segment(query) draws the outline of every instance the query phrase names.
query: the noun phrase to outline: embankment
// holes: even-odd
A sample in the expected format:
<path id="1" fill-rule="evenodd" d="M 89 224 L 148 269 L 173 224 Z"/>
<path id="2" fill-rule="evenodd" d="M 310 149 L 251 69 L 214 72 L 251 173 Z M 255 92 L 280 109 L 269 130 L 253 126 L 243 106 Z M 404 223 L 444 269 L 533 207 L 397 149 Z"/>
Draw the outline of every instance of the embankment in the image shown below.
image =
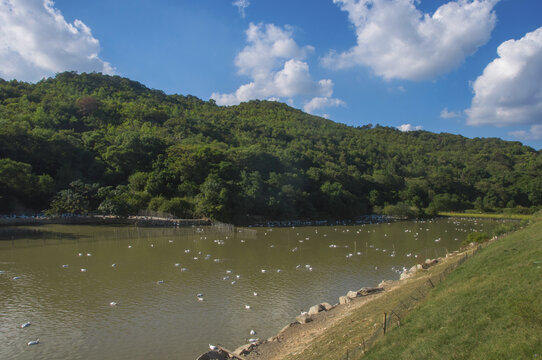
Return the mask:
<path id="1" fill-rule="evenodd" d="M 383 314 L 395 310 L 394 314 L 401 317 L 412 308 L 418 305 L 433 288 L 441 282 L 452 269 L 476 252 L 477 248 L 472 248 L 467 251 L 450 254 L 444 258 L 428 260 L 422 265 L 415 266 L 401 275 L 401 281 L 384 281 L 376 288 L 363 288 L 357 291 L 349 291 L 346 295 L 339 298 L 339 303 L 332 306 L 326 303 L 318 304 L 312 307 L 307 314 L 298 316 L 293 323 L 287 325 L 274 337 L 238 348 L 235 352 L 247 359 L 269 360 L 274 359 L 344 359 L 349 349 L 360 354 L 382 335 L 384 318 Z M 399 312 L 396 305 L 408 303 L 408 309 Z M 393 325 L 388 317 L 388 326 Z"/>
<path id="2" fill-rule="evenodd" d="M 503 238 L 487 247 L 478 255 L 453 272 L 443 284 L 435 289 L 424 303 L 403 320 L 400 328 L 391 332 L 366 355 L 364 359 L 532 359 L 542 358 L 542 222 L 539 218 L 526 228 Z"/>
<path id="3" fill-rule="evenodd" d="M 383 282 L 385 291 L 366 297 L 357 297 L 352 301 L 314 316 L 312 321 L 305 324 L 293 323 L 288 325 L 275 336 L 252 347 L 251 352 L 243 355 L 247 359 L 269 360 L 334 359 L 460 359 L 531 359 L 542 356 L 542 223 L 539 218 L 526 228 L 493 241 L 464 262 L 465 252 L 449 256 L 427 270 L 416 271 L 414 275 L 403 280 Z M 429 281 L 431 287 L 410 309 L 395 319 L 396 327 L 376 339 L 373 347 L 365 346 L 374 334 L 382 330 L 384 315 L 397 307 L 425 287 Z"/>

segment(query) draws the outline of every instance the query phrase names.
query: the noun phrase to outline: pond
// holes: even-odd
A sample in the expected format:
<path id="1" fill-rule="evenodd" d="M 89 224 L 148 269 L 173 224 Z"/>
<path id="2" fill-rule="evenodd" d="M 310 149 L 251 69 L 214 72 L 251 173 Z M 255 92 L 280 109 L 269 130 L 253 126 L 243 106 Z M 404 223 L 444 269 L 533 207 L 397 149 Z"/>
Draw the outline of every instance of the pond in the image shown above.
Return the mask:
<path id="1" fill-rule="evenodd" d="M 364 286 L 375 286 L 384 279 L 398 279 L 402 268 L 457 250 L 470 231 L 489 231 L 498 222 L 486 220 L 439 219 L 425 222 L 399 222 L 363 225 L 273 228 L 231 228 L 223 227 L 147 228 L 102 226 L 51 225 L 0 229 L 0 359 L 193 359 L 208 349 L 208 344 L 220 344 L 231 349 L 246 343 L 249 338 L 267 338 L 274 335 L 302 311 L 319 302 L 337 303 L 340 296 Z M 37 339 L 40 344 L 28 347 L 27 342 Z M 30 326 L 21 328 L 28 321 Z"/>

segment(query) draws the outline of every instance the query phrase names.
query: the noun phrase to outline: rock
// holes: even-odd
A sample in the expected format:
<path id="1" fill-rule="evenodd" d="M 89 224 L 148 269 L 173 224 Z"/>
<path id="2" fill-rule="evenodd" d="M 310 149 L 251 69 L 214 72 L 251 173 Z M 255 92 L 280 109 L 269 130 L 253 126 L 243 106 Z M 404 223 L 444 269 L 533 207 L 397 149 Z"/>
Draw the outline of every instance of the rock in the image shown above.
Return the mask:
<path id="1" fill-rule="evenodd" d="M 324 307 L 325 311 L 328 311 L 334 308 L 335 307 L 326 302 L 319 304 Z"/>
<path id="2" fill-rule="evenodd" d="M 346 296 L 340 296 L 339 299 L 339 304 L 342 305 L 347 304 L 351 302 L 351 299 Z"/>
<path id="3" fill-rule="evenodd" d="M 377 287 L 364 287 L 360 289 L 357 293 L 358 293 L 358 296 L 366 296 L 383 291 L 384 291 L 384 288 L 381 286 Z"/>
<path id="4" fill-rule="evenodd" d="M 307 314 L 298 315 L 296 318 L 297 321 L 301 324 L 305 324 L 312 321 L 312 316 L 307 313 Z"/>
<path id="5" fill-rule="evenodd" d="M 412 275 L 410 274 L 406 271 L 404 273 L 403 271 L 400 275 L 400 280 L 403 280 L 408 278 Z"/>
<path id="6" fill-rule="evenodd" d="M 354 291 L 350 291 L 346 294 L 346 298 L 347 297 L 351 299 L 353 299 L 359 296 L 358 292 Z"/>
<path id="7" fill-rule="evenodd" d="M 237 349 L 233 351 L 234 354 L 241 355 L 246 355 L 250 353 L 254 348 L 256 345 L 253 343 L 248 343 L 250 344 L 246 344 L 239 347 Z"/>
<path id="8" fill-rule="evenodd" d="M 408 271 L 408 272 L 414 274 L 412 273 L 416 273 L 417 269 L 417 265 L 415 265 L 411 267 Z"/>
<path id="9" fill-rule="evenodd" d="M 221 351 L 215 351 L 213 350 L 201 355 L 201 356 L 198 357 L 197 360 L 227 360 L 228 358 L 227 354 Z"/>
<path id="10" fill-rule="evenodd" d="M 432 259 L 434 260 L 428 259 L 422 265 L 423 270 L 424 269 L 428 269 L 428 268 L 433 266 L 437 264 L 440 261 L 437 259 Z"/>
<path id="11" fill-rule="evenodd" d="M 322 311 L 325 311 L 325 308 L 322 304 L 318 304 L 311 307 L 310 308 L 308 312 L 309 315 L 315 315 Z"/>

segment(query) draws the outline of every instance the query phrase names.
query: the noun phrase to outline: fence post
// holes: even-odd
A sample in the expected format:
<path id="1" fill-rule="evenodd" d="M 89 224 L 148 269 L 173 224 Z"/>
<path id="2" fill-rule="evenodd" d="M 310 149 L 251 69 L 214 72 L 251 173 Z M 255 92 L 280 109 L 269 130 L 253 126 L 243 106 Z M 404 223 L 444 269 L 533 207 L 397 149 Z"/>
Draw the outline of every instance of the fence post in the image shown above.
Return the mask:
<path id="1" fill-rule="evenodd" d="M 384 313 L 384 323 L 383 330 L 385 336 L 386 333 L 386 329 L 387 319 L 387 315 L 388 314 Z"/>
<path id="2" fill-rule="evenodd" d="M 428 281 L 433 288 L 435 287 L 432 281 L 430 280 L 432 279 L 428 279 Z"/>
<path id="3" fill-rule="evenodd" d="M 398 318 L 398 323 L 399 327 L 401 325 L 400 323 L 401 319 L 398 314 L 394 311 L 391 312 Z"/>

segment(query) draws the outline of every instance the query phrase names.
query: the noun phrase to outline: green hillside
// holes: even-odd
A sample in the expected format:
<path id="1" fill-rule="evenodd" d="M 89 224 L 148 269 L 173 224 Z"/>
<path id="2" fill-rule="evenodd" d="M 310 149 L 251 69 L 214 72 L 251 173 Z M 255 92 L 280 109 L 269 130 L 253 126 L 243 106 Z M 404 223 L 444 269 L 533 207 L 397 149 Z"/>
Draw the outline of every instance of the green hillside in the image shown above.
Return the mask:
<path id="1" fill-rule="evenodd" d="M 427 300 L 401 322 L 401 326 L 388 333 L 383 341 L 379 342 L 363 359 L 531 359 L 541 358 L 542 351 L 542 220 L 527 228 L 504 238 L 489 246 L 456 270 L 441 284 L 431 292 Z"/>
<path id="2" fill-rule="evenodd" d="M 542 205 L 542 154 L 520 143 L 493 139 L 468 139 L 461 136 L 420 131 L 404 133 L 392 128 L 369 124 L 359 127 L 351 127 L 307 114 L 281 103 L 265 101 L 253 101 L 230 107 L 219 107 L 212 100 L 206 102 L 192 96 L 168 95 L 125 78 L 95 74 L 79 74 L 67 72 L 34 84 L 0 80 L 0 213 L 39 211 L 47 209 L 53 213 L 70 213 L 135 214 L 143 210 L 161 211 L 188 218 L 205 216 L 230 221 L 245 219 L 348 218 L 374 211 L 412 215 L 470 209 L 489 211 L 507 208 L 514 212 L 531 212 Z"/>

